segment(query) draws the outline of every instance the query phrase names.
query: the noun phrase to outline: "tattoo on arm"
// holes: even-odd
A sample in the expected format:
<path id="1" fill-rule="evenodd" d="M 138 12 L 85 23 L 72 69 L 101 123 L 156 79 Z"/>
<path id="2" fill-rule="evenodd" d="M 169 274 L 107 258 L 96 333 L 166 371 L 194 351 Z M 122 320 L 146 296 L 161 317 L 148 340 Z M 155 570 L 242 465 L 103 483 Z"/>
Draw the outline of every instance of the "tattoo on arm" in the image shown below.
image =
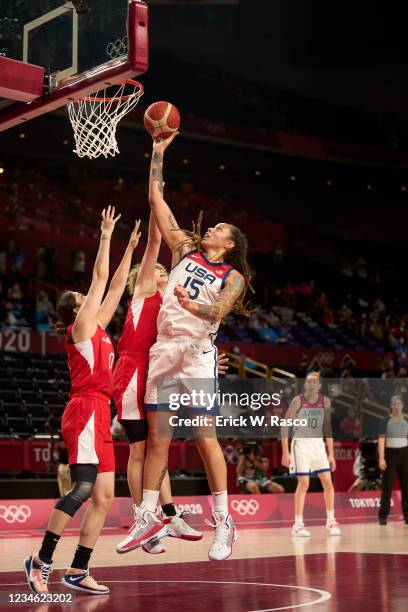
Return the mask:
<path id="1" fill-rule="evenodd" d="M 198 304 L 198 310 L 195 314 L 197 317 L 215 324 L 230 312 L 237 300 L 241 295 L 245 285 L 242 275 L 237 272 L 230 276 L 231 280 L 227 284 L 213 304 L 210 305 Z"/>
<path id="2" fill-rule="evenodd" d="M 176 230 L 180 228 L 179 227 L 175 218 L 171 212 L 170 212 L 168 216 L 168 221 L 169 225 L 172 230 Z"/>
<path id="3" fill-rule="evenodd" d="M 156 490 L 160 490 L 162 485 L 163 480 L 166 475 L 168 467 L 166 462 L 166 464 L 164 466 L 162 471 L 160 475 L 155 488 Z"/>
<path id="4" fill-rule="evenodd" d="M 157 151 L 153 153 L 151 164 L 151 176 L 152 180 L 158 182 L 158 186 L 159 192 L 163 194 L 164 189 L 163 176 L 163 156 Z"/>

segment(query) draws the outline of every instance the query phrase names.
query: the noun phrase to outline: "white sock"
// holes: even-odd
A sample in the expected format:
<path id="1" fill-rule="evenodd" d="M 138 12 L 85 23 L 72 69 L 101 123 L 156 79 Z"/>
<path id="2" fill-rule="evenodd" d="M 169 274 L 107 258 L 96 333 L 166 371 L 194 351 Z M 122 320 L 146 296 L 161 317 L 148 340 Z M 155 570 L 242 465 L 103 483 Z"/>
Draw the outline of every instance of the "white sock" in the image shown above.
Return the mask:
<path id="1" fill-rule="evenodd" d="M 302 526 L 303 526 L 303 516 L 301 515 L 295 515 L 295 526 L 299 527 Z"/>
<path id="2" fill-rule="evenodd" d="M 333 522 L 335 520 L 334 515 L 334 510 L 327 510 L 327 522 Z"/>
<path id="3" fill-rule="evenodd" d="M 226 489 L 225 491 L 219 492 L 215 492 L 212 494 L 215 512 L 220 512 L 221 513 L 228 514 L 228 493 Z"/>
<path id="4" fill-rule="evenodd" d="M 159 495 L 159 491 L 153 490 L 143 490 L 143 500 L 140 507 L 143 510 L 147 510 L 151 512 L 155 512 L 157 506 Z"/>

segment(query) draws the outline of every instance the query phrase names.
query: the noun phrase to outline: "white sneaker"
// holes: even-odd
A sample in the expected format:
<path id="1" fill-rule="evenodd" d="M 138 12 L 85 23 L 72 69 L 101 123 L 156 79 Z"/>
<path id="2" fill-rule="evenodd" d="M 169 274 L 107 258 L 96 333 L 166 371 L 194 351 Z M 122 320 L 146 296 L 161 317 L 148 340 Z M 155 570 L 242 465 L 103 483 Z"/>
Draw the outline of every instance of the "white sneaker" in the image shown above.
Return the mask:
<path id="1" fill-rule="evenodd" d="M 292 536 L 297 537 L 311 537 L 311 535 L 309 531 L 305 529 L 304 525 L 303 524 L 299 525 L 294 524 L 292 528 Z"/>
<path id="2" fill-rule="evenodd" d="M 183 519 L 190 513 L 186 512 L 182 512 L 172 517 L 170 521 L 168 520 L 170 517 L 164 520 L 167 526 L 168 535 L 172 537 L 192 541 L 197 541 L 202 539 L 203 533 L 198 531 L 194 529 Z"/>
<path id="3" fill-rule="evenodd" d="M 134 524 L 131 528 L 128 535 L 116 545 L 116 552 L 120 553 L 120 554 L 128 552 L 144 545 L 152 539 L 156 540 L 167 535 L 167 527 L 161 520 L 157 518 L 156 514 L 147 510 L 143 510 L 135 507 L 135 512 L 136 520 Z"/>
<path id="4" fill-rule="evenodd" d="M 231 515 L 217 512 L 213 509 L 212 515 L 214 522 L 214 524 L 207 520 L 206 523 L 215 528 L 215 532 L 213 542 L 210 547 L 208 554 L 209 559 L 212 560 L 219 561 L 227 559 L 232 553 L 232 548 L 237 540 L 237 530 Z"/>
<path id="5" fill-rule="evenodd" d="M 160 539 L 158 540 L 151 540 L 142 546 L 143 551 L 147 553 L 154 554 L 160 554 L 165 552 L 166 551 L 164 546 L 161 540 Z"/>
<path id="6" fill-rule="evenodd" d="M 328 522 L 327 521 L 326 528 L 331 536 L 337 536 L 341 535 L 341 531 L 339 525 L 336 520 L 332 520 L 334 521 Z"/>

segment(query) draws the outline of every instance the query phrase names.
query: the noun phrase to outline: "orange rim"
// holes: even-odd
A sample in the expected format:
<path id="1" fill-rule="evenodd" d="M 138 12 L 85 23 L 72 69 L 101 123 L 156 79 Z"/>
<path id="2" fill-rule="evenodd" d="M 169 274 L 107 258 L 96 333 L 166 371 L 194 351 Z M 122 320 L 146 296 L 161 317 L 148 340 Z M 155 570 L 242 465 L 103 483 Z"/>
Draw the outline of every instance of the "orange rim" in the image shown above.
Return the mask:
<path id="1" fill-rule="evenodd" d="M 121 86 L 126 84 L 131 85 L 138 87 L 137 91 L 131 94 L 122 96 L 112 97 L 98 97 L 90 96 L 79 98 L 72 102 L 77 103 L 82 101 L 95 102 L 114 102 L 125 101 L 132 98 L 137 96 L 143 94 L 144 90 L 143 85 L 139 82 L 135 80 L 131 79 L 127 79 L 127 80 L 120 82 L 115 85 Z"/>

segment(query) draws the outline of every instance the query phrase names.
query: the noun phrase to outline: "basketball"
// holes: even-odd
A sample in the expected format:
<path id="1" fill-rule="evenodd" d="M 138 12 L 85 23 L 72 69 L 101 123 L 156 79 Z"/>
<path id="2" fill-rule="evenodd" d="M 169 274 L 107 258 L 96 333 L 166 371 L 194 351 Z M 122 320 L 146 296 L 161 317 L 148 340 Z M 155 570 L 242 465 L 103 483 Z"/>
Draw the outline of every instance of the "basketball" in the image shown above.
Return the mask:
<path id="1" fill-rule="evenodd" d="M 147 109 L 144 115 L 144 125 L 146 129 L 155 140 L 159 138 L 166 138 L 170 136 L 179 129 L 180 123 L 180 116 L 179 112 L 175 106 L 168 102 L 163 101 L 159 101 L 150 105 Z"/>

